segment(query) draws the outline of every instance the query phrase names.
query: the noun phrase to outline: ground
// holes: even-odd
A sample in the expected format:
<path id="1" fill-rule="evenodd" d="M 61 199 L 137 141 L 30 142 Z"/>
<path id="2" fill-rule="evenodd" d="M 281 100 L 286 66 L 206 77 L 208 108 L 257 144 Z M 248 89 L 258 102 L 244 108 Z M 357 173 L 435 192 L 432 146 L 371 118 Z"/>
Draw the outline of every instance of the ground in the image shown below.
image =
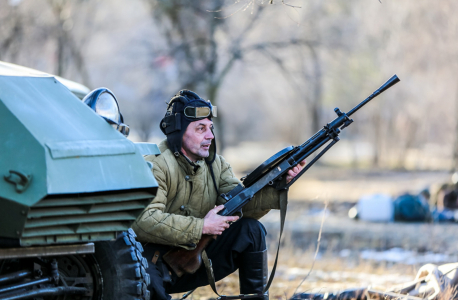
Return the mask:
<path id="1" fill-rule="evenodd" d="M 395 196 L 406 192 L 417 193 L 422 189 L 449 181 L 450 173 L 443 171 L 408 172 L 404 171 L 369 171 L 336 169 L 318 166 L 312 169 L 292 187 L 289 196 L 288 213 L 277 272 L 270 291 L 271 299 L 288 299 L 295 292 L 337 290 L 346 288 L 370 286 L 384 288 L 412 280 L 420 266 L 426 263 L 435 263 L 439 264 L 458 261 L 458 256 L 455 251 L 458 247 L 458 224 L 406 223 L 373 223 L 352 220 L 348 216 L 348 211 L 362 195 L 378 193 L 383 193 Z M 273 210 L 261 220 L 268 231 L 270 269 L 274 260 L 279 227 L 279 213 Z M 231 295 L 238 294 L 238 276 L 236 272 L 218 283 L 220 293 Z M 209 287 L 197 289 L 193 295 L 194 299 L 217 298 Z M 314 260 L 318 236 L 323 218 L 325 202 L 327 206 L 323 224 L 319 252 Z M 304 282 L 299 286 L 304 277 Z"/>

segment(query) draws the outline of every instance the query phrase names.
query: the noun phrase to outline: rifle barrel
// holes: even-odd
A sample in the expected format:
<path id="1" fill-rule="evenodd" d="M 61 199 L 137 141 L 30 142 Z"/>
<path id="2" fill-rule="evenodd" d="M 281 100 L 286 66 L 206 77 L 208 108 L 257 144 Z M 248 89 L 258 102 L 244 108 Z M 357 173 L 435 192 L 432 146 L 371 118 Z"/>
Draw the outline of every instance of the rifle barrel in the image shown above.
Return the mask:
<path id="1" fill-rule="evenodd" d="M 347 116 L 351 117 L 350 116 L 371 100 L 400 81 L 400 80 L 395 73 L 387 82 L 386 82 L 378 89 L 371 95 L 360 103 L 347 113 Z"/>

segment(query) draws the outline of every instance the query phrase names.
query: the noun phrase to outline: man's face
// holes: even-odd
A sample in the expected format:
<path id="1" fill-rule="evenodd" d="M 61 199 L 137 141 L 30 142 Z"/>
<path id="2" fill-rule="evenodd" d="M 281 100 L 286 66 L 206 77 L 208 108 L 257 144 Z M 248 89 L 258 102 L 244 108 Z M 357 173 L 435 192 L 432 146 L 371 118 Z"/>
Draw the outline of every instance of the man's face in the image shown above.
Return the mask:
<path id="1" fill-rule="evenodd" d="M 190 159 L 195 162 L 200 159 L 205 158 L 209 156 L 209 151 L 211 143 L 214 138 L 214 136 L 211 130 L 213 127 L 213 122 L 208 119 L 204 119 L 196 121 L 190 123 L 185 132 L 183 136 L 182 143 L 182 152 Z"/>

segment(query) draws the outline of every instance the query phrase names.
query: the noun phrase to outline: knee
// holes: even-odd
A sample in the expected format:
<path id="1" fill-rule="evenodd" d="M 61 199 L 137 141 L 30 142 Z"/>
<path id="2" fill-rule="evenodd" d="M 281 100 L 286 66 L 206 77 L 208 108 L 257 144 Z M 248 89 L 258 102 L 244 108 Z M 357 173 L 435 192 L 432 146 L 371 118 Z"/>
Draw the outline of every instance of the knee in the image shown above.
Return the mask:
<path id="1" fill-rule="evenodd" d="M 268 233 L 262 223 L 255 219 L 251 218 L 242 218 L 235 223 L 239 223 L 239 225 L 242 229 L 242 231 L 257 233 L 265 236 Z"/>
<path id="2" fill-rule="evenodd" d="M 265 241 L 267 233 L 266 229 L 265 228 L 262 223 L 255 219 L 249 218 L 243 218 L 236 222 L 236 223 L 240 222 L 239 226 L 241 227 L 240 230 L 240 234 L 241 234 L 250 238 L 254 243 L 255 244 L 259 244 L 258 249 L 259 247 L 264 248 L 260 250 L 265 250 Z"/>

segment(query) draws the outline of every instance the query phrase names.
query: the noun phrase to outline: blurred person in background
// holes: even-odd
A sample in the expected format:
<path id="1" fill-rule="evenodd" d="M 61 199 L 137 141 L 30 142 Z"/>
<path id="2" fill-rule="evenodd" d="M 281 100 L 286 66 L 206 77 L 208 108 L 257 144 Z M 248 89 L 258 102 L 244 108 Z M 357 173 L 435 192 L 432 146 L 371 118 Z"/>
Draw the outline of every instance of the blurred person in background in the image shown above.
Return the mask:
<path id="1" fill-rule="evenodd" d="M 240 294 L 257 294 L 255 299 L 268 299 L 268 293 L 262 293 L 267 281 L 267 266 L 266 229 L 258 220 L 272 209 L 280 209 L 280 199 L 278 191 L 271 187 L 264 187 L 243 209 L 243 219 L 236 216 L 223 217 L 217 214 L 223 208 L 226 201 L 218 195 L 229 192 L 241 182 L 234 175 L 231 167 L 222 156 L 216 154 L 216 146 L 212 118 L 216 116 L 216 107 L 190 90 L 182 90 L 171 99 L 164 117 L 160 123 L 160 128 L 167 138 L 158 145 L 162 153 L 157 156 L 147 156 L 145 159 L 153 163 L 153 173 L 159 184 L 159 189 L 157 195 L 132 226 L 144 246 L 144 255 L 149 263 L 148 273 L 151 277 L 150 291 L 153 299 L 170 299 L 169 293 L 181 293 L 209 284 L 205 268 L 203 264 L 195 274 L 185 274 L 179 278 L 163 261 L 161 256 L 174 247 L 181 247 L 188 250 L 194 249 L 203 235 L 214 235 L 218 236 L 205 250 L 212 263 L 215 280 L 219 280 L 239 269 Z M 306 165 L 304 160 L 287 174 L 288 183 Z"/>
<path id="2" fill-rule="evenodd" d="M 456 178 L 452 177 L 452 183 L 445 183 L 441 185 L 439 189 L 435 193 L 435 197 L 432 198 L 434 209 L 432 212 L 434 222 L 454 222 L 458 221 L 458 184 L 455 180 Z"/>

